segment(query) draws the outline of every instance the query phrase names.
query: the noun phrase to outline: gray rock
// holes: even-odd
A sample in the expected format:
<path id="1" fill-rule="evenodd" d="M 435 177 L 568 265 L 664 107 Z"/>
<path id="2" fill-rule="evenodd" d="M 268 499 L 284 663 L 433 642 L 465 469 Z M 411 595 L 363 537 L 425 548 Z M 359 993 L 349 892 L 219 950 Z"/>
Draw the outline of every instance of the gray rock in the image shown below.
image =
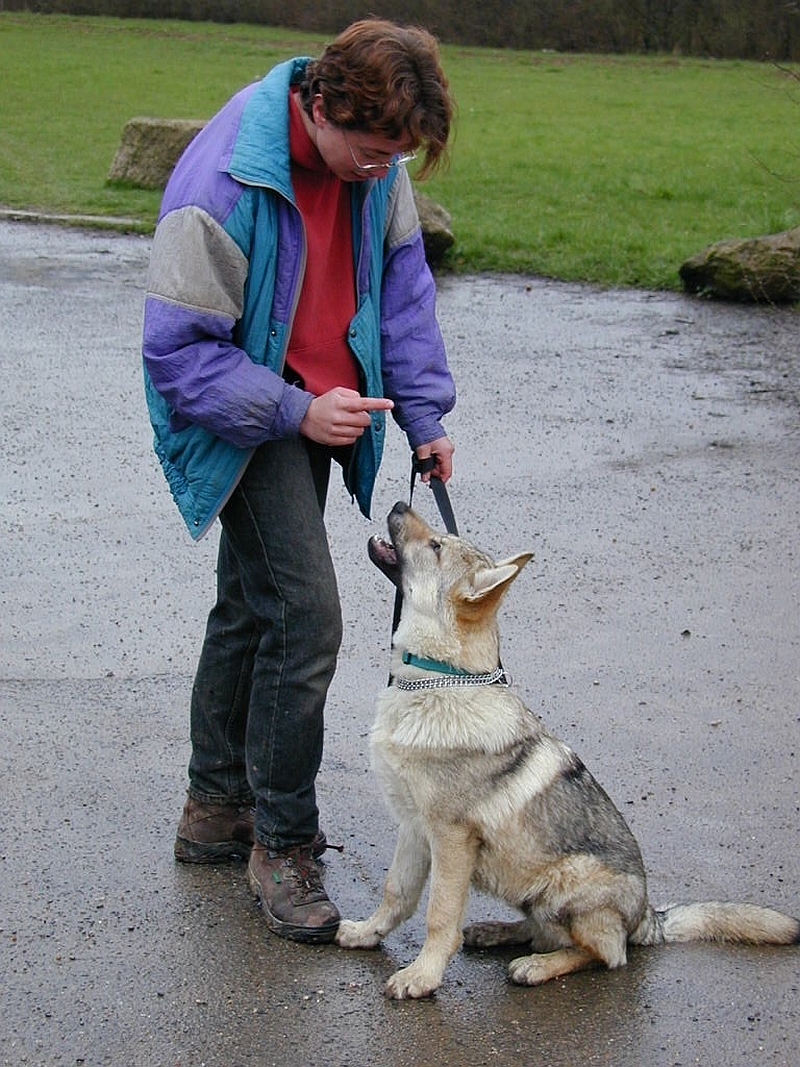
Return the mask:
<path id="1" fill-rule="evenodd" d="M 164 188 L 180 156 L 191 141 L 205 125 L 204 121 L 160 119 L 141 117 L 129 120 L 123 129 L 120 144 L 108 174 L 108 180 L 146 189 Z"/>
<path id="2" fill-rule="evenodd" d="M 448 212 L 439 204 L 429 197 L 415 190 L 414 194 L 417 210 L 420 218 L 427 261 L 432 268 L 441 266 L 445 255 L 455 242 L 455 238 L 452 229 L 452 219 Z"/>
<path id="3" fill-rule="evenodd" d="M 800 300 L 800 227 L 780 233 L 751 239 L 722 241 L 714 244 L 684 262 L 678 271 L 686 292 L 731 301 L 765 303 L 785 303 Z"/>

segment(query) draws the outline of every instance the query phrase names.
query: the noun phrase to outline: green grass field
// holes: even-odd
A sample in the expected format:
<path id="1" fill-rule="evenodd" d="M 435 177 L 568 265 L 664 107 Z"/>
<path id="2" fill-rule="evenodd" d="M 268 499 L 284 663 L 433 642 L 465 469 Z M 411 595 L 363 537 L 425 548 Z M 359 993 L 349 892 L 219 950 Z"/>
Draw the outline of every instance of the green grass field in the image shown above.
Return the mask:
<path id="1" fill-rule="evenodd" d="M 607 285 L 677 288 L 680 262 L 715 240 L 773 232 L 800 225 L 800 84 L 798 69 L 780 69 L 768 64 L 655 57 L 612 57 L 484 50 L 444 46 L 443 59 L 459 108 L 450 171 L 421 187 L 450 211 L 458 243 L 451 263 L 456 270 L 530 273 Z M 0 13 L 0 205 L 14 208 L 136 218 L 144 230 L 152 227 L 160 197 L 157 193 L 108 186 L 106 179 L 125 121 L 136 116 L 208 119 L 236 90 L 285 57 L 319 52 L 326 39 L 295 31 L 254 26 Z"/>

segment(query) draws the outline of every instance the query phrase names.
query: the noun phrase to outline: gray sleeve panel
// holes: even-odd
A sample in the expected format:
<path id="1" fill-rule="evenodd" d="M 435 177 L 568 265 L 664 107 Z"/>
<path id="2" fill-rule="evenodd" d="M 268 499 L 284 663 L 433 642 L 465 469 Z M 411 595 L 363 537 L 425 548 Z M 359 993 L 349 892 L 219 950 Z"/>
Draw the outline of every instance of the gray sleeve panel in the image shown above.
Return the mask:
<path id="1" fill-rule="evenodd" d="M 149 295 L 192 309 L 219 314 L 238 320 L 243 312 L 243 293 L 248 271 L 248 261 L 236 243 L 208 213 L 195 206 L 188 206 L 169 213 L 159 223 L 154 236 L 147 282 L 147 291 Z"/>
<path id="2" fill-rule="evenodd" d="M 414 199 L 412 183 L 404 166 L 394 184 L 389 196 L 386 239 L 389 249 L 394 249 L 411 239 L 420 228 L 420 223 Z"/>

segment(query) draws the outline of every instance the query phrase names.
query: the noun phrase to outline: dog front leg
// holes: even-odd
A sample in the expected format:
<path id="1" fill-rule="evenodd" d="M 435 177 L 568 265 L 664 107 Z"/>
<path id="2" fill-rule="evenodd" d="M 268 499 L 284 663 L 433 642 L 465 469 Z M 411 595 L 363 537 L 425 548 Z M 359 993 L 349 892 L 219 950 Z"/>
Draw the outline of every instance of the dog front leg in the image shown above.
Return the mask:
<path id="1" fill-rule="evenodd" d="M 427 840 L 418 824 L 410 822 L 400 826 L 395 852 L 385 885 L 382 902 L 376 911 L 368 919 L 360 921 L 341 920 L 336 937 L 336 943 L 345 948 L 371 948 L 377 946 L 384 937 L 415 912 L 430 869 L 430 852 Z"/>
<path id="2" fill-rule="evenodd" d="M 386 991 L 389 996 L 399 999 L 428 997 L 440 986 L 446 965 L 462 944 L 462 926 L 466 909 L 471 879 L 477 854 L 478 842 L 466 827 L 449 826 L 444 832 L 437 833 L 432 843 L 432 858 L 430 896 L 426 920 L 426 938 L 420 954 L 409 966 L 398 971 L 387 982 Z"/>

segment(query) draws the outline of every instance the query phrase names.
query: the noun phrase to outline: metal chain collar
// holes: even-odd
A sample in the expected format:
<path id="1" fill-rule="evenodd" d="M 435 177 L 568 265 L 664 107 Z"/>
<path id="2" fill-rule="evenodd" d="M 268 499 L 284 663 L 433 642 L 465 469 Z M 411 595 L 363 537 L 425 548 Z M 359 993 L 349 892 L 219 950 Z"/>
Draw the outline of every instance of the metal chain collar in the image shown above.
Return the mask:
<path id="1" fill-rule="evenodd" d="M 499 666 L 493 671 L 486 674 L 466 674 L 439 676 L 432 678 L 417 678 L 413 679 L 399 678 L 393 678 L 393 684 L 398 688 L 405 691 L 414 691 L 449 687 L 478 686 L 500 684 L 509 687 L 510 681 L 503 668 Z"/>

